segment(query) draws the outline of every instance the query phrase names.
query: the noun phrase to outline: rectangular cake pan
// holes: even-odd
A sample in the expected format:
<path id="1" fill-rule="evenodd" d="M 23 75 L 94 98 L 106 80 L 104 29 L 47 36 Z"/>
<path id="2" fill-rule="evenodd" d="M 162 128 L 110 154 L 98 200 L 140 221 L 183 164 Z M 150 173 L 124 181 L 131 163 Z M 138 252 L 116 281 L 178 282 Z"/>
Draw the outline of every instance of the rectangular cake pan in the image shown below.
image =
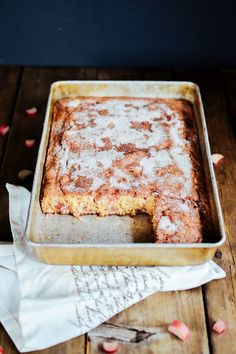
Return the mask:
<path id="1" fill-rule="evenodd" d="M 190 265 L 204 263 L 213 257 L 216 249 L 225 241 L 226 235 L 212 162 L 204 113 L 199 89 L 194 83 L 188 82 L 125 81 L 63 81 L 54 83 L 51 87 L 35 173 L 31 200 L 25 234 L 28 250 L 42 262 L 53 264 L 100 265 L 138 265 L 143 266 L 166 265 Z M 40 205 L 40 193 L 50 131 L 53 107 L 56 100 L 65 97 L 75 97 L 78 96 L 121 96 L 186 99 L 193 103 L 197 128 L 198 132 L 204 172 L 209 193 L 212 218 L 212 234 L 207 236 L 202 244 L 156 244 L 151 242 L 152 228 L 147 216 L 139 215 L 135 217 L 123 216 L 109 216 L 101 218 L 94 216 L 84 216 L 78 219 L 70 215 L 43 215 Z"/>

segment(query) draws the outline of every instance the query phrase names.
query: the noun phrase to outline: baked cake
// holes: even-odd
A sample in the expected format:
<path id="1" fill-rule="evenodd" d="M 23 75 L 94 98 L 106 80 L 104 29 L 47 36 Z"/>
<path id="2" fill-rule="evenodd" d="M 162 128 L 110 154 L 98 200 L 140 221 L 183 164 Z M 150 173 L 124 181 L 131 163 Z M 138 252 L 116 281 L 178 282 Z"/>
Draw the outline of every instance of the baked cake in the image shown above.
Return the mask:
<path id="1" fill-rule="evenodd" d="M 202 241 L 204 230 L 209 218 L 209 209 L 200 162 L 197 133 L 194 124 L 194 116 L 191 103 L 185 100 L 121 97 L 80 97 L 60 99 L 56 102 L 53 111 L 52 123 L 41 194 L 41 205 L 43 213 L 71 214 L 77 217 L 88 214 L 94 214 L 102 216 L 111 215 L 135 215 L 139 213 L 148 213 L 152 219 L 156 243 L 193 243 Z"/>

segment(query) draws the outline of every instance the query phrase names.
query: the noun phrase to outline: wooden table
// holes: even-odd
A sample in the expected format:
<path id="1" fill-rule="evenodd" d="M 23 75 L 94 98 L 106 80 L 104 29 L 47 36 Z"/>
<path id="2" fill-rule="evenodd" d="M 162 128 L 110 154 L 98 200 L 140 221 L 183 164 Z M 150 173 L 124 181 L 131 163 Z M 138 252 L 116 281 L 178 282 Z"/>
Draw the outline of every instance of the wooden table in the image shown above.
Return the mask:
<path id="1" fill-rule="evenodd" d="M 216 169 L 216 173 L 224 217 L 228 233 L 228 239 L 214 260 L 225 269 L 227 275 L 226 279 L 212 282 L 202 287 L 187 291 L 167 293 L 158 293 L 122 312 L 101 327 L 101 332 L 114 330 L 118 338 L 123 338 L 126 330 L 136 334 L 134 342 L 121 341 L 119 353 L 178 353 L 182 354 L 215 353 L 236 353 L 236 229 L 236 206 L 235 199 L 236 177 L 236 72 L 204 72 L 136 69 L 132 70 L 114 69 L 76 68 L 0 67 L 0 124 L 6 123 L 11 127 L 9 133 L 0 139 L 0 229 L 1 241 L 11 241 L 11 235 L 8 218 L 8 197 L 5 187 L 6 182 L 24 186 L 30 188 L 32 180 L 22 182 L 18 178 L 18 172 L 23 169 L 34 170 L 50 84 L 56 80 L 79 79 L 94 79 L 151 80 L 187 80 L 195 82 L 200 86 L 204 104 L 212 152 L 224 154 L 225 159 Z M 44 354 L 69 354 L 100 353 L 99 346 L 103 338 L 94 336 L 92 332 L 85 335 L 40 352 Z M 191 338 L 184 344 L 166 331 L 166 325 L 176 318 L 183 320 L 191 329 Z M 6 354 L 19 353 L 4 329 L 0 326 L 0 344 L 5 348 Z M 226 320 L 229 327 L 226 333 L 222 336 L 215 335 L 211 329 L 213 322 L 219 317 Z M 36 117 L 32 119 L 26 117 L 24 110 L 35 105 L 39 111 Z M 24 147 L 24 139 L 36 139 L 36 144 L 34 148 L 28 149 Z"/>

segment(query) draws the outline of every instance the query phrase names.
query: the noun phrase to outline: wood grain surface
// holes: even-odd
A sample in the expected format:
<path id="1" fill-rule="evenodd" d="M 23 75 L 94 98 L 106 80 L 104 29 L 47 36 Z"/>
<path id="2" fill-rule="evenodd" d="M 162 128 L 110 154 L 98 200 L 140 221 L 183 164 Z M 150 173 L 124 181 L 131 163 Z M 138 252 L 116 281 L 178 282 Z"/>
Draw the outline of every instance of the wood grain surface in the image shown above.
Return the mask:
<path id="1" fill-rule="evenodd" d="M 59 80 L 73 79 L 128 80 L 187 80 L 196 82 L 199 86 L 202 94 L 212 152 L 224 154 L 225 158 L 215 169 L 228 237 L 226 243 L 217 254 L 214 260 L 225 269 L 227 275 L 226 279 L 211 282 L 203 287 L 186 291 L 155 294 L 122 312 L 87 334 L 42 351 L 37 351 L 33 353 L 52 354 L 62 354 L 102 353 L 101 345 L 104 339 L 112 337 L 119 340 L 119 349 L 117 353 L 161 353 L 189 354 L 194 353 L 236 353 L 236 250 L 236 205 L 235 201 L 236 177 L 236 142 L 235 138 L 236 106 L 236 72 L 201 72 L 164 70 L 152 69 L 148 70 L 134 69 L 54 68 L 10 68 L 0 67 L 0 124 L 6 123 L 12 126 L 8 135 L 0 139 L 0 161 L 1 165 L 0 176 L 0 241 L 11 241 L 11 236 L 8 218 L 8 198 L 5 188 L 6 182 L 25 186 L 30 189 L 32 182 L 32 176 L 23 182 L 18 179 L 18 172 L 23 169 L 29 169 L 34 170 L 37 156 L 37 151 L 40 140 L 50 83 Z M 167 325 L 175 318 L 181 319 L 191 328 L 191 337 L 185 344 L 167 332 Z M 6 354 L 18 354 L 17 350 L 4 329 L 0 326 L 0 344 L 5 348 Z M 224 335 L 218 336 L 212 332 L 212 324 L 218 317 L 227 321 L 228 329 Z M 37 115 L 33 118 L 28 118 L 24 110 L 35 105 L 38 109 Z M 33 149 L 25 149 L 24 144 L 24 139 L 36 139 L 36 143 Z"/>
<path id="2" fill-rule="evenodd" d="M 19 86 L 22 69 L 21 68 L 7 67 L 0 67 L 0 93 L 1 91 L 0 98 L 0 125 L 5 124 L 10 126 L 16 97 Z M 5 137 L 1 137 L 0 142 L 0 167 L 2 162 L 3 154 L 5 151 L 5 147 L 7 139 L 9 134 L 7 133 Z"/>
<path id="3" fill-rule="evenodd" d="M 235 237 L 236 229 L 236 206 L 235 199 L 236 177 L 236 142 L 228 112 L 228 106 L 227 101 L 232 103 L 236 98 L 236 90 L 232 86 L 232 76 L 228 77 L 226 76 L 223 84 L 222 77 L 219 73 L 205 73 L 200 75 L 199 73 L 178 73 L 177 78 L 183 80 L 190 80 L 194 81 L 199 85 L 202 95 L 207 122 L 208 131 L 212 153 L 219 153 L 224 155 L 224 160 L 215 169 L 218 186 L 227 234 L 227 239 L 224 245 L 221 249 L 222 257 L 214 260 L 226 271 L 226 279 L 207 284 L 203 287 L 206 312 L 207 322 L 209 330 L 209 339 L 212 352 L 217 354 L 224 353 L 236 353 L 236 342 L 233 341 L 236 336 L 236 270 L 235 264 L 236 252 L 236 241 Z M 229 329 L 224 335 L 219 337 L 211 330 L 212 324 L 219 318 L 226 319 Z M 231 93 L 226 100 L 223 86 L 226 85 Z"/>

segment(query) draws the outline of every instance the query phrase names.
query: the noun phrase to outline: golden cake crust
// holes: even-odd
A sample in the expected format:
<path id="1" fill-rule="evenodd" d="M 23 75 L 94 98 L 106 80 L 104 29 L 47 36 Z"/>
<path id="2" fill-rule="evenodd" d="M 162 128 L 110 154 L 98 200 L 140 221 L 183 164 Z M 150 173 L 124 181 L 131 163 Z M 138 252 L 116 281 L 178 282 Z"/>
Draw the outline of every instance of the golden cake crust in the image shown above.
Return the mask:
<path id="1" fill-rule="evenodd" d="M 195 231 L 196 235 L 182 237 L 180 228 L 174 236 L 156 228 L 156 242 L 200 242 L 202 238 L 201 220 L 199 219 L 200 209 L 196 204 L 199 200 L 200 191 L 205 191 L 204 183 L 199 161 L 198 141 L 194 123 L 192 105 L 186 100 L 121 97 L 81 97 L 60 99 L 56 102 L 53 111 L 53 117 L 41 194 L 41 206 L 44 213 L 51 213 L 72 214 L 77 217 L 87 214 L 109 215 L 113 214 L 122 215 L 134 215 L 139 212 L 147 212 L 153 217 L 154 229 L 160 215 L 160 211 L 164 204 L 173 199 L 185 202 L 189 207 L 191 212 L 181 216 L 199 224 Z M 173 209 L 173 203 L 169 206 Z"/>

